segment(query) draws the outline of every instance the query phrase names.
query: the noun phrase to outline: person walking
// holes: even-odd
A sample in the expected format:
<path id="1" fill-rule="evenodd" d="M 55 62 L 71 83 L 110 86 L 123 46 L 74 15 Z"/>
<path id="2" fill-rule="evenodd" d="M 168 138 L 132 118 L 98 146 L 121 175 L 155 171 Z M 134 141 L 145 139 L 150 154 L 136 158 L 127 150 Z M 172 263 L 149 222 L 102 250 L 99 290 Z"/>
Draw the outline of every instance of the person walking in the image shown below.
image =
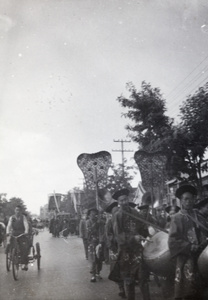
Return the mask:
<path id="1" fill-rule="evenodd" d="M 82 214 L 79 226 L 79 235 L 81 239 L 82 237 L 84 247 L 85 255 L 86 260 L 88 260 L 88 242 L 87 225 L 87 209 L 85 209 Z"/>
<path id="2" fill-rule="evenodd" d="M 145 267 L 143 261 L 143 247 L 141 243 L 148 235 L 148 230 L 146 225 L 137 219 L 139 216 L 139 212 L 134 208 L 129 205 L 129 189 L 121 189 L 114 194 L 113 198 L 118 201 L 119 209 L 115 212 L 113 222 L 113 228 L 118 246 L 118 263 L 122 279 L 123 279 L 126 291 L 126 295 L 128 300 L 135 300 L 135 284 L 136 280 L 138 281 L 142 295 L 144 300 L 149 300 L 150 298 L 148 282 L 148 276 L 146 276 Z"/>
<path id="3" fill-rule="evenodd" d="M 197 260 L 201 252 L 207 245 L 206 237 L 208 236 L 208 230 L 207 225 L 204 220 L 200 215 L 198 211 L 193 208 L 196 199 L 197 191 L 195 187 L 189 184 L 187 185 L 183 185 L 176 190 L 176 196 L 181 202 L 181 210 L 171 217 L 171 221 L 168 241 L 171 257 L 176 259 L 175 279 L 174 290 L 174 296 L 176 300 L 188 299 L 197 300 L 202 299 L 203 286 L 203 282 L 198 271 Z"/>
<path id="4" fill-rule="evenodd" d="M 100 275 L 100 271 L 102 270 L 102 253 L 104 234 L 104 225 L 103 221 L 99 219 L 98 212 L 97 208 L 93 207 L 89 209 L 88 210 L 88 216 L 89 218 L 86 223 L 87 230 L 88 248 L 88 257 L 91 264 L 91 271 L 90 271 L 92 275 L 91 280 L 91 282 L 96 282 L 96 278 L 98 279 L 102 279 Z"/>

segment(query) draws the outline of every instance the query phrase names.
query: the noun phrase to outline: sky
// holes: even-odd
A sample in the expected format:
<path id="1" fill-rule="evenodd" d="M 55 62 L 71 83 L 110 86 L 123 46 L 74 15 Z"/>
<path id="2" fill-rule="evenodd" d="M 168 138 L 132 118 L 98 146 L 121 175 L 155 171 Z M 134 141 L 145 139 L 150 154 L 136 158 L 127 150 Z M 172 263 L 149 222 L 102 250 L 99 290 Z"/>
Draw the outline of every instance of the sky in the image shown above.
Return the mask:
<path id="1" fill-rule="evenodd" d="M 83 175 L 76 162 L 78 156 L 82 153 L 93 153 L 104 150 L 111 153 L 113 162 L 117 164 L 121 162 L 121 153 L 112 151 L 112 149 L 120 149 L 120 144 L 113 141 L 117 139 L 128 139 L 128 133 L 125 127 L 129 121 L 121 116 L 124 111 L 116 99 L 122 94 L 127 96 L 126 83 L 132 81 L 139 91 L 143 80 L 150 82 L 153 87 L 159 87 L 166 102 L 168 115 L 178 120 L 179 106 L 188 94 L 193 92 L 208 79 L 208 5 L 206 0 L 162 0 L 90 0 L 1 0 L 0 5 L 0 143 L 1 148 L 0 163 L 0 193 L 7 193 L 7 198 L 21 197 L 31 212 L 38 213 L 41 206 L 47 203 L 48 194 L 54 191 L 63 194 L 76 186 L 82 187 Z M 125 154 L 129 165 L 134 164 L 133 154 L 139 146 L 132 142 L 125 144 L 125 148 L 134 151 Z M 139 171 L 134 180 L 134 186 L 138 184 L 140 178 Z"/>

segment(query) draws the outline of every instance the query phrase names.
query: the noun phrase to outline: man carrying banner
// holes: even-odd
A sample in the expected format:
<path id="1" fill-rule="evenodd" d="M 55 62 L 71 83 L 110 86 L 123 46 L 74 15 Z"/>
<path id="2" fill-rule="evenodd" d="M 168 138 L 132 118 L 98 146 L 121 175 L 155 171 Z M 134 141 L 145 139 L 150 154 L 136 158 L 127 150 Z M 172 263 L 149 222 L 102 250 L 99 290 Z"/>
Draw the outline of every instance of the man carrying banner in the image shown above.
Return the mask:
<path id="1" fill-rule="evenodd" d="M 148 230 L 146 225 L 137 219 L 139 216 L 139 212 L 135 209 L 129 206 L 129 198 L 128 200 L 129 193 L 129 189 L 121 189 L 114 194 L 113 198 L 118 201 L 119 206 L 120 206 L 117 212 L 115 212 L 113 220 L 113 228 L 115 236 L 118 246 L 118 261 L 121 277 L 124 281 L 125 286 L 126 290 L 127 300 L 135 300 L 135 281 L 138 280 L 139 284 L 144 300 L 148 300 L 150 299 L 148 283 L 148 272 L 145 270 L 143 262 L 143 248 L 141 243 L 143 239 L 148 236 Z"/>

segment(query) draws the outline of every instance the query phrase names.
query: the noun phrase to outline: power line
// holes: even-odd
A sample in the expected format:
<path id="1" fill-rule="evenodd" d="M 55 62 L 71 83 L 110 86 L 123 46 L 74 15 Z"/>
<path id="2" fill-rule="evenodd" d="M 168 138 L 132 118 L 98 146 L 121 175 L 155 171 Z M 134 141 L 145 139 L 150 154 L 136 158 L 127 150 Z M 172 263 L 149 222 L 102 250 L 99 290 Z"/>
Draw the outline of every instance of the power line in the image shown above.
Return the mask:
<path id="1" fill-rule="evenodd" d="M 198 85 L 191 89 L 193 90 L 190 90 L 189 95 L 194 91 L 196 91 L 197 87 L 198 89 L 203 82 L 205 84 L 208 80 L 208 75 L 207 77 L 203 79 L 199 84 L 198 82 Z M 180 98 L 179 99 L 175 104 L 174 102 L 175 105 L 180 103 L 183 99 L 184 97 L 185 99 L 185 96 Z M 177 110 L 175 109 L 173 110 L 171 111 L 173 112 Z"/>
<path id="2" fill-rule="evenodd" d="M 168 98 L 173 92 L 174 91 L 179 87 L 177 86 L 179 86 L 194 72 L 208 57 L 207 55 L 192 71 L 176 86 L 173 88 L 167 96 Z"/>
<path id="3" fill-rule="evenodd" d="M 187 81 L 187 84 L 177 91 L 175 96 L 172 96 L 172 99 L 177 98 L 180 94 L 185 92 L 190 85 L 199 79 L 206 74 L 204 72 L 203 74 L 201 73 L 206 71 L 208 70 L 208 66 L 207 65 L 203 71 L 200 71 L 200 73 L 196 74 L 196 76 L 192 78 L 188 83 Z"/>
<path id="4" fill-rule="evenodd" d="M 181 99 L 185 98 L 184 99 L 194 91 L 195 91 L 199 88 L 201 84 L 205 84 L 207 82 L 208 78 L 208 76 L 203 79 L 193 87 L 192 88 L 191 90 L 186 89 L 175 97 L 175 101 L 176 99 L 177 101 L 172 102 L 169 107 L 171 108 L 173 106 L 177 105 L 180 101 Z M 187 90 L 187 92 L 185 95 L 185 91 Z M 201 78 L 196 79 L 198 80 Z M 183 95 L 183 96 L 181 95 L 182 93 Z M 177 100 L 178 98 L 179 100 Z"/>

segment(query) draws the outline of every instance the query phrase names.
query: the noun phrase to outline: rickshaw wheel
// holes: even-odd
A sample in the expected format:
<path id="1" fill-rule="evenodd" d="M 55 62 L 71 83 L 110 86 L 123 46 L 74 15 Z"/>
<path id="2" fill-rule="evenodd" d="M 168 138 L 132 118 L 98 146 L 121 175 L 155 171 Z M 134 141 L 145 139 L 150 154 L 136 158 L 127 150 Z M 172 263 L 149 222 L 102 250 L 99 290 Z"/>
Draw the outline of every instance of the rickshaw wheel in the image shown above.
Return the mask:
<path id="1" fill-rule="evenodd" d="M 10 271 L 11 267 L 12 255 L 10 249 L 10 248 L 9 246 L 7 250 L 6 248 L 6 267 L 7 271 Z"/>
<path id="2" fill-rule="evenodd" d="M 18 280 L 19 264 L 19 260 L 17 250 L 14 248 L 12 251 L 12 266 L 13 276 L 14 280 Z"/>

